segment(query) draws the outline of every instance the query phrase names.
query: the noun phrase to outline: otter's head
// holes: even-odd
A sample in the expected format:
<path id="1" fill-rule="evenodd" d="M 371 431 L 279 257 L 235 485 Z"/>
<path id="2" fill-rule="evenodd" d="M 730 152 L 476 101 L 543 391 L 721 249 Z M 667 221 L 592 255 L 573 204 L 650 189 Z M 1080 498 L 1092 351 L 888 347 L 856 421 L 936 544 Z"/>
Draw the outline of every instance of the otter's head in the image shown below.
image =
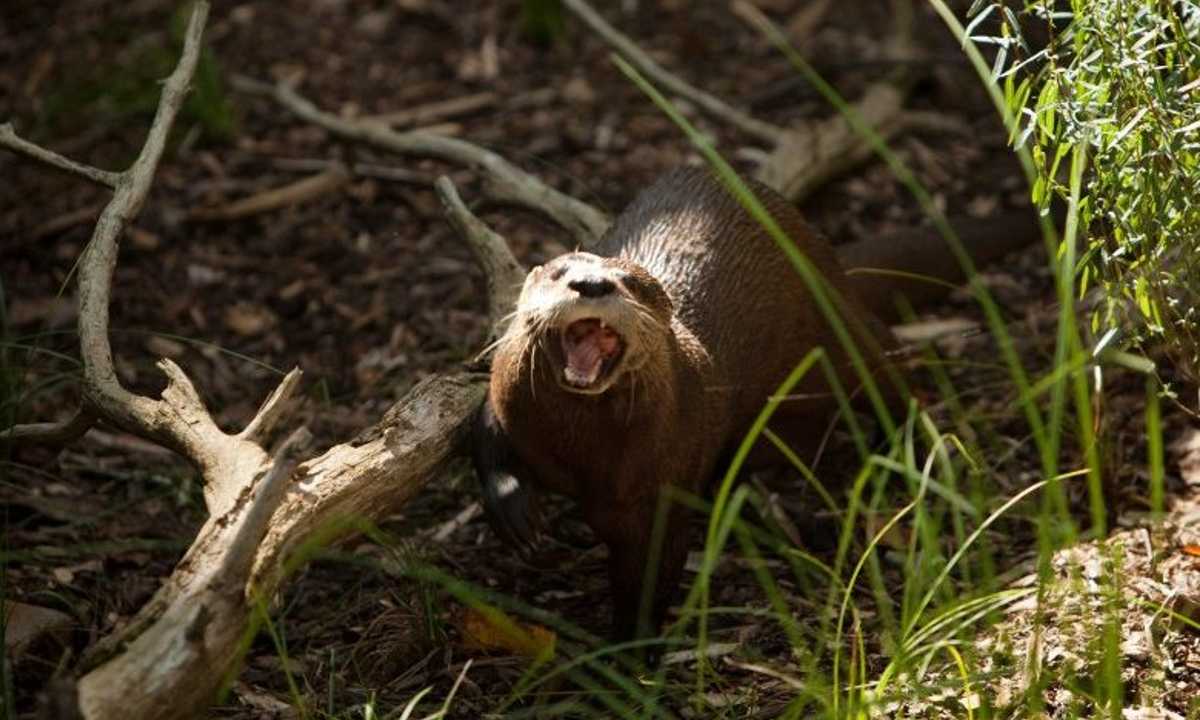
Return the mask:
<path id="1" fill-rule="evenodd" d="M 520 295 L 516 312 L 503 343 L 517 343 L 516 349 L 531 366 L 531 372 L 546 363 L 560 387 L 569 392 L 594 395 L 603 393 L 643 367 L 652 357 L 664 357 L 671 330 L 672 303 L 658 281 L 644 269 L 630 261 L 575 251 L 529 271 Z"/>

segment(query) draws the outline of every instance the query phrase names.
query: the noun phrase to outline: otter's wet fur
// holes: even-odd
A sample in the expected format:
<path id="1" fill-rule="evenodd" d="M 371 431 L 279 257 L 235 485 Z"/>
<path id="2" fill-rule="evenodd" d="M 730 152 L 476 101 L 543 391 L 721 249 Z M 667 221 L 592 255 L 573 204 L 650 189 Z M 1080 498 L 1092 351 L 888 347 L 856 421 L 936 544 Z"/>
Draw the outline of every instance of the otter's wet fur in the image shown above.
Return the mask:
<path id="1" fill-rule="evenodd" d="M 706 168 L 680 168 L 665 175 L 638 195 L 593 249 L 561 256 L 529 273 L 509 329 L 496 348 L 487 400 L 475 425 L 474 458 L 489 516 L 501 535 L 518 544 L 535 543 L 529 491 L 563 493 L 578 502 L 586 522 L 608 547 L 615 639 L 635 637 L 640 604 L 648 589 L 648 630 L 657 631 L 678 585 L 688 549 L 686 518 L 678 503 L 668 503 L 652 588 L 644 588 L 659 500 L 666 485 L 702 496 L 724 471 L 755 416 L 794 366 L 815 347 L 824 348 L 845 388 L 852 391 L 862 384 L 800 276 L 773 240 Z M 830 245 L 814 232 L 791 204 L 765 186 L 750 183 L 756 196 L 839 297 L 838 308 L 872 370 L 883 368 L 896 341 L 875 310 L 864 305 Z M 837 409 L 823 373 L 815 367 L 780 407 L 770 426 L 798 452 L 814 449 Z M 569 328 L 573 334 L 604 333 L 621 338 L 620 352 L 570 357 L 572 345 L 562 336 Z M 748 467 L 781 460 L 771 448 L 757 448 Z M 584 380 L 564 381 L 565 366 L 582 363 L 586 372 L 565 373 Z M 879 383 L 889 401 L 899 396 L 885 378 Z M 886 297 L 874 287 L 866 296 Z"/>

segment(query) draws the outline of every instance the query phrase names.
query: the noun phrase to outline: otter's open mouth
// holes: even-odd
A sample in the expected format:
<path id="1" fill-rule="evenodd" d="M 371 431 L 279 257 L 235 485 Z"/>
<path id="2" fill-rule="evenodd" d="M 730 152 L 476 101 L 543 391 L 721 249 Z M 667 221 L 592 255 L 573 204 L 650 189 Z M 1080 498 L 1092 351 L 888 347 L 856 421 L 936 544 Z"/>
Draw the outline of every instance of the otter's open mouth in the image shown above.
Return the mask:
<path id="1" fill-rule="evenodd" d="M 564 379 L 569 386 L 584 390 L 593 388 L 611 373 L 624 351 L 625 344 L 622 336 L 598 318 L 588 318 L 575 321 L 566 326 L 561 333 L 562 348 L 564 353 Z"/>

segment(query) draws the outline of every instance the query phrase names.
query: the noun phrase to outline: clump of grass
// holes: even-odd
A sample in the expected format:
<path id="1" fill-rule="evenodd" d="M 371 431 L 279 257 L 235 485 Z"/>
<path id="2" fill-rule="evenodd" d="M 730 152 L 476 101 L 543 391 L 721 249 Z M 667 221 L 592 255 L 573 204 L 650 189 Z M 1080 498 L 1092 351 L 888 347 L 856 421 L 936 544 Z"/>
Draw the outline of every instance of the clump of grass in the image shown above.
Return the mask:
<path id="1" fill-rule="evenodd" d="M 525 35 L 535 42 L 544 46 L 557 42 L 564 36 L 566 27 L 564 12 L 560 0 L 521 0 L 521 26 Z"/>
<path id="2" fill-rule="evenodd" d="M 1161 345 L 1179 373 L 1192 382 L 1200 381 L 1200 271 L 1195 258 L 1200 247 L 1200 206 L 1195 201 L 1196 186 L 1200 186 L 1200 9 L 1192 3 L 1095 0 L 1085 3 L 1050 0 L 977 1 L 972 8 L 973 41 L 997 47 L 992 75 L 1005 88 L 1007 105 L 1022 117 L 1013 141 L 1030 148 L 1038 170 L 1032 198 L 1042 207 L 1072 191 L 1063 179 L 1062 164 L 1075 147 L 1085 149 L 1087 185 L 1079 201 L 1078 222 L 1082 231 L 1078 264 L 1080 293 L 1099 285 L 1105 298 L 1092 316 L 1092 328 L 1103 344 Z M 1042 48 L 1031 47 L 1024 37 L 1039 26 L 1049 38 Z"/>
<path id="3" fill-rule="evenodd" d="M 979 692 L 988 686 L 972 644 L 983 621 L 1011 603 L 1031 596 L 1042 603 L 1051 578 L 1050 561 L 1053 551 L 1076 538 L 1075 523 L 1068 510 L 1063 483 L 1075 477 L 1086 477 L 1092 533 L 1102 536 L 1108 523 L 1092 412 L 1095 388 L 1088 383 L 1088 371 L 1099 368 L 1096 354 L 1085 351 L 1072 304 L 1079 291 L 1075 245 L 1085 199 L 1084 176 L 1090 158 L 1088 145 L 1067 141 L 1055 151 L 1072 161 L 1061 190 L 1068 203 L 1066 228 L 1061 239 L 1046 219 L 1043 226 L 1061 303 L 1052 366 L 1029 372 L 1016 354 L 1004 320 L 980 283 L 971 282 L 1005 362 L 1044 476 L 1001 502 L 971 503 L 956 489 L 977 483 L 989 458 L 957 436 L 940 430 L 929 415 L 912 409 L 904 425 L 896 426 L 881 412 L 879 420 L 892 439 L 886 447 L 864 456 L 862 468 L 847 497 L 837 558 L 827 571 L 836 623 L 804 629 L 795 623 L 793 609 L 771 573 L 757 573 L 771 606 L 771 613 L 793 645 L 793 662 L 802 657 L 803 687 L 783 716 L 864 717 L 882 712 L 899 697 L 923 694 L 922 683 L 939 657 L 952 667 L 962 692 L 955 707 L 968 717 L 992 715 L 996 708 Z M 1041 494 L 1043 500 L 1036 516 L 1041 583 L 1031 588 L 1007 589 L 993 579 L 990 552 L 979 538 L 1027 497 Z M 736 535 L 747 555 L 757 555 L 759 548 L 739 516 L 750 490 L 731 486 L 738 469 L 736 459 L 714 501 L 704 562 L 684 610 L 700 617 L 698 653 L 703 657 L 709 578 L 729 536 Z M 634 69 L 618 59 L 618 65 L 683 130 L 729 188 L 792 258 L 795 250 L 762 214 L 751 194 L 705 139 Z M 1118 716 L 1124 701 L 1120 652 L 1111 621 L 1105 621 L 1089 649 L 1088 661 L 1096 669 L 1087 686 L 1090 706 Z M 914 176 L 877 135 L 851 114 L 847 119 L 863 134 L 947 237 L 948 246 L 972 277 L 974 270 L 948 224 Z M 1010 130 L 1018 127 L 1013 105 L 1014 88 L 993 84 L 982 56 L 943 1 L 930 0 L 966 48 Z M 885 587 L 881 570 L 882 539 L 898 527 L 909 533 L 899 560 L 904 570 L 903 588 Z M 1055 681 L 1071 686 L 1072 677 L 1033 672 L 1020 701 L 1030 713 L 1043 710 L 1042 690 Z M 768 27 L 768 33 L 836 108 L 849 114 L 847 104 Z M 899 491 L 899 505 L 861 548 L 849 540 L 861 534 L 862 515 L 884 508 Z M 1040 200 L 1039 158 L 1016 146 L 1035 198 Z M 1104 580 L 1113 585 L 1108 617 L 1116 617 L 1121 603 L 1116 574 Z M 797 260 L 796 266 L 820 303 L 821 290 Z M 872 589 L 874 605 L 861 609 L 860 584 Z M 1068 473 L 1059 469 L 1068 448 L 1076 459 Z M 1156 410 L 1146 414 L 1151 432 L 1161 432 Z M 977 418 L 954 417 L 956 428 L 979 425 Z M 697 672 L 697 691 L 704 690 L 704 663 Z M 1041 623 L 1048 608 L 1041 608 L 1032 622 Z M 808 357 L 796 370 L 803 373 L 812 363 Z M 877 619 L 867 628 L 861 619 L 870 615 Z M 882 666 L 867 659 L 873 653 L 884 661 Z M 764 429 L 758 422 L 747 442 Z M 841 319 L 827 314 L 836 329 Z M 942 387 L 954 393 L 943 374 Z"/>

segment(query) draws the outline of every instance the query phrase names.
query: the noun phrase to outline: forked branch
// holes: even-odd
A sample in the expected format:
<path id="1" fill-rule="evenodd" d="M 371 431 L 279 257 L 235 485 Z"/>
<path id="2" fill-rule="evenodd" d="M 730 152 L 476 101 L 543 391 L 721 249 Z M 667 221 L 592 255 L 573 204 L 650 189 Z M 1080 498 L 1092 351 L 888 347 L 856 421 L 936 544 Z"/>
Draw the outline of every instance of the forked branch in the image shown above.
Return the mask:
<path id="1" fill-rule="evenodd" d="M 228 435 L 216 425 L 186 373 L 169 359 L 158 362 L 168 384 L 157 400 L 127 391 L 115 376 L 108 331 L 111 284 L 121 233 L 142 207 L 172 124 L 194 72 L 209 5 L 197 1 L 189 23 L 180 63 L 167 81 L 147 141 L 133 167 L 121 174 L 97 173 L 19 139 L 11 129 L 0 131 L 0 143 L 38 160 L 115 187 L 114 195 L 99 221 L 79 268 L 81 354 L 84 367 L 84 407 L 70 422 L 13 429 L 6 437 L 70 440 L 98 418 L 173 449 L 194 463 L 203 477 L 209 518 L 180 562 L 153 597 L 124 627 L 90 648 L 82 664 L 88 674 L 59 688 L 51 702 L 57 712 L 97 720 L 132 717 L 140 720 L 191 716 L 207 706 L 237 659 L 252 613 L 269 601 L 285 577 L 288 557 L 303 541 L 351 530 L 356 519 L 375 519 L 408 501 L 456 455 L 485 390 L 484 375 L 467 373 L 436 376 L 419 384 L 368 432 L 302 463 L 296 457 L 310 439 L 302 426 L 274 449 L 268 445 L 277 428 L 291 417 L 300 388 L 301 371 L 295 369 L 283 379 L 240 433 Z M 524 274 L 503 239 L 470 213 L 447 178 L 437 184 L 451 220 L 464 236 L 487 276 L 492 316 L 497 325 L 509 312 Z M 603 229 L 606 218 L 585 213 L 574 215 L 580 232 Z M 517 170 L 484 158 L 496 184 Z"/>
<path id="2" fill-rule="evenodd" d="M 243 77 L 234 77 L 234 87 L 241 92 L 269 97 L 300 119 L 323 128 L 342 138 L 364 142 L 386 151 L 403 155 L 434 158 L 477 170 L 484 181 L 484 193 L 493 201 L 517 206 L 544 215 L 568 231 L 580 245 L 588 245 L 595 241 L 608 226 L 609 218 L 602 212 L 584 202 L 558 191 L 517 167 L 496 153 L 465 141 L 418 130 L 398 133 L 379 121 L 346 119 L 324 111 L 285 84 L 271 85 Z"/>

